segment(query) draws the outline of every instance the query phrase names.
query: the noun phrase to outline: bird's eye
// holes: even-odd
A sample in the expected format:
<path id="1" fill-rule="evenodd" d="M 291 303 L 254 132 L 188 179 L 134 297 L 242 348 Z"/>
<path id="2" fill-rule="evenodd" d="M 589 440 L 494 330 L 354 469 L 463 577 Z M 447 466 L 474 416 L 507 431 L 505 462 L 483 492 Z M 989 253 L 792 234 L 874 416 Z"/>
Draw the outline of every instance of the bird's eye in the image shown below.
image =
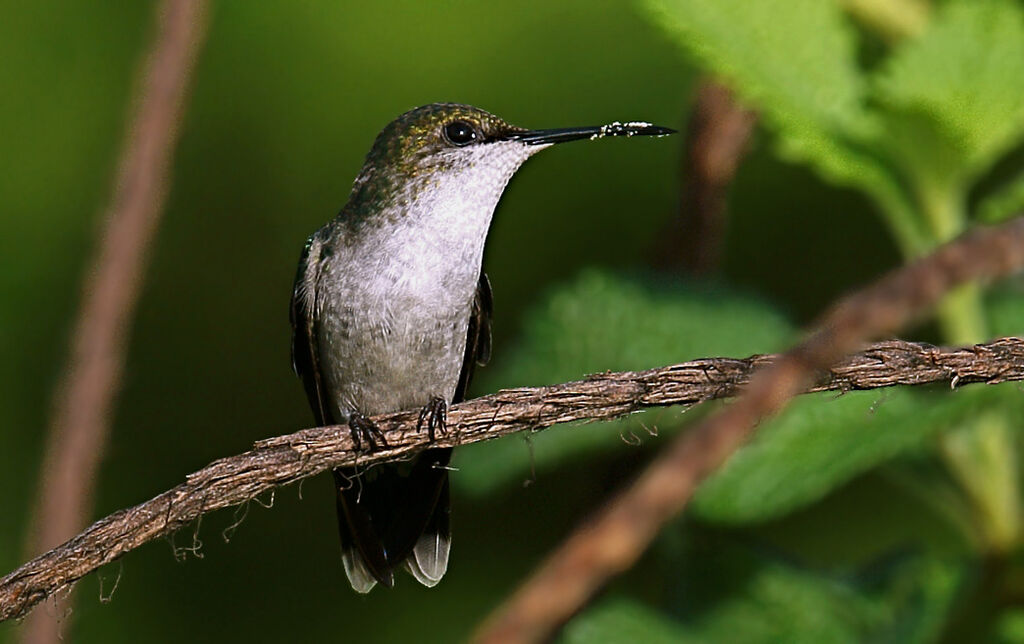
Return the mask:
<path id="1" fill-rule="evenodd" d="M 457 146 L 464 146 L 474 141 L 477 137 L 476 132 L 471 124 L 462 120 L 457 120 L 451 122 L 444 126 L 444 136 L 448 141 Z"/>

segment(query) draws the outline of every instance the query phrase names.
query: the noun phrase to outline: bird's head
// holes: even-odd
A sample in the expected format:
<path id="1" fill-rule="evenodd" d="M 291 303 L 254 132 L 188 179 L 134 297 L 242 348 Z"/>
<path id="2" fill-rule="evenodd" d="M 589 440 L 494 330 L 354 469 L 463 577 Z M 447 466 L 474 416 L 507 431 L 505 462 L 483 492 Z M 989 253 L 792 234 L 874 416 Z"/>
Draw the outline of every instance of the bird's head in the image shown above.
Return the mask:
<path id="1" fill-rule="evenodd" d="M 399 211 L 423 196 L 425 192 L 460 195 L 495 205 L 508 181 L 524 161 L 537 152 L 554 144 L 573 140 L 602 138 L 607 136 L 670 135 L 674 130 L 639 122 L 559 129 L 529 130 L 509 124 L 502 119 L 479 108 L 456 103 L 434 103 L 411 110 L 388 124 L 378 135 L 353 188 L 349 208 Z"/>

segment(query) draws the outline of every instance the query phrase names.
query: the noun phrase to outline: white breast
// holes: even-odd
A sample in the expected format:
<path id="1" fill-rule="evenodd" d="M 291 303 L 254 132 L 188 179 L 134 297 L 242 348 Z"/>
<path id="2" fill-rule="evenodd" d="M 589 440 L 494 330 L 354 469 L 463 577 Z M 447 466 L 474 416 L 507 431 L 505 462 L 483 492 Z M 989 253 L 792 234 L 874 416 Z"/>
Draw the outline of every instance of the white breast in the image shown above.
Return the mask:
<path id="1" fill-rule="evenodd" d="M 396 198 L 405 209 L 386 223 L 365 231 L 356 244 L 340 244 L 322 279 L 329 280 L 331 297 L 321 303 L 321 350 L 330 356 L 327 372 L 331 390 L 336 392 L 340 418 L 353 409 L 368 414 L 422 406 L 434 395 L 450 399 L 461 370 L 469 315 L 480 274 L 484 246 L 494 210 L 505 186 L 520 164 L 537 149 L 513 142 L 502 142 L 451 151 L 460 155 L 456 171 L 429 173 Z"/>

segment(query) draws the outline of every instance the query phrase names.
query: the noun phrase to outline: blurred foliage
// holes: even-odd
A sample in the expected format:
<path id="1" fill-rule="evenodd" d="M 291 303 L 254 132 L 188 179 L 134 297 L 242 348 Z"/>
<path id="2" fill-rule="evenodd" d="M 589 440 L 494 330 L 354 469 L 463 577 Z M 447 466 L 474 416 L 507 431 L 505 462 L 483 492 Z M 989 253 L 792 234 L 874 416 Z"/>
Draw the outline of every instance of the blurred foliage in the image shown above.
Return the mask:
<path id="1" fill-rule="evenodd" d="M 708 284 L 683 283 L 663 276 L 641 275 L 620 276 L 592 270 L 551 293 L 524 321 L 521 339 L 508 350 L 516 357 L 478 375 L 482 390 L 550 384 L 578 379 L 589 373 L 640 369 L 714 355 L 742 356 L 781 349 L 794 334 L 789 324 L 766 303 Z M 608 423 L 558 426 L 536 434 L 512 436 L 460 448 L 453 465 L 460 471 L 453 484 L 470 494 L 489 494 L 500 486 L 519 483 L 566 463 L 578 462 L 581 457 L 598 449 L 624 449 L 625 442 L 638 443 L 665 424 L 669 430 L 678 427 L 677 414 L 656 408 Z"/>
<path id="2" fill-rule="evenodd" d="M 685 644 L 688 640 L 687 634 L 679 625 L 674 623 L 660 613 L 636 601 L 620 597 L 604 600 L 589 609 L 584 617 L 576 619 L 567 626 L 561 639 L 564 644 L 613 644 L 621 642 L 644 642 L 652 644 Z"/>
<path id="3" fill-rule="evenodd" d="M 690 0 L 650 0 L 646 3 L 654 19 L 663 25 L 688 52 L 722 76 L 772 124 L 782 156 L 809 163 L 828 180 L 858 188 L 875 200 L 897 240 L 908 254 L 917 254 L 961 231 L 965 221 L 962 209 L 968 180 L 982 173 L 1024 136 L 1024 18 L 1015 0 L 951 0 L 938 8 L 932 24 L 921 35 L 900 44 L 876 69 L 864 70 L 857 61 L 853 28 L 838 3 L 803 0 L 783 3 L 705 2 Z"/>
<path id="4" fill-rule="evenodd" d="M 937 128 L 934 135 L 944 140 L 956 153 L 932 158 L 931 162 L 952 163 L 960 166 L 947 171 L 968 177 L 986 169 L 1024 135 L 1024 22 L 1018 6 L 1006 0 L 984 0 L 980 2 L 952 2 L 936 16 L 934 24 L 922 36 L 903 47 L 884 65 L 876 84 L 879 101 L 892 111 L 919 115 Z M 893 154 L 921 155 L 920 140 L 916 146 L 893 150 Z M 924 160 L 919 156 L 911 156 L 908 168 L 919 168 Z"/>
<path id="5" fill-rule="evenodd" d="M 1008 182 L 1002 191 L 989 197 L 979 206 L 979 217 L 986 222 L 994 222 L 1009 218 L 1024 209 L 1024 172 L 1014 179 Z"/>
<path id="6" fill-rule="evenodd" d="M 802 397 L 778 417 L 764 424 L 753 441 L 733 456 L 726 465 L 703 484 L 694 500 L 694 509 L 703 516 L 716 521 L 741 522 L 773 518 L 821 498 L 837 486 L 899 454 L 927 447 L 936 432 L 956 426 L 966 419 L 1004 403 L 1016 393 L 1016 384 L 998 388 L 965 390 L 952 395 L 947 388 L 928 392 L 902 390 L 851 392 L 838 397 L 828 392 Z"/>
<path id="7" fill-rule="evenodd" d="M 670 633 L 674 641 L 687 643 L 734 642 L 756 643 L 783 642 L 931 642 L 940 631 L 944 615 L 953 599 L 962 573 L 955 565 L 940 563 L 912 553 L 897 553 L 850 571 L 815 571 L 775 554 L 728 541 L 711 544 L 703 539 L 676 539 L 673 544 L 659 554 L 684 574 L 658 601 L 660 613 L 619 596 L 604 600 L 567 626 L 564 642 L 613 642 L 636 641 L 664 641 L 657 636 Z"/>
<path id="8" fill-rule="evenodd" d="M 915 227 L 907 200 L 898 181 L 870 144 L 880 125 L 865 104 L 870 84 L 857 65 L 853 26 L 845 20 L 838 3 L 811 1 L 749 3 L 738 0 L 707 2 L 652 0 L 647 4 L 655 20 L 663 25 L 685 49 L 733 85 L 743 99 L 758 107 L 763 118 L 772 124 L 781 157 L 809 163 L 828 180 L 860 189 L 882 205 L 889 224 L 904 247 L 918 250 L 924 243 Z"/>
<path id="9" fill-rule="evenodd" d="M 475 392 L 575 379 L 605 369 L 641 369 L 699 357 L 775 352 L 837 294 L 954 235 L 974 218 L 1003 219 L 1024 205 L 1024 6 L 1018 0 L 946 0 L 895 3 L 859 23 L 869 2 L 700 0 L 550 3 L 266 2 L 216 1 L 176 159 L 172 190 L 132 335 L 129 361 L 99 487 L 95 516 L 144 500 L 215 458 L 312 422 L 300 386 L 288 368 L 287 301 L 300 246 L 309 233 L 338 210 L 379 127 L 409 107 L 441 99 L 473 103 L 527 127 L 550 127 L 638 118 L 680 128 L 693 78 L 707 70 L 722 78 L 762 115 L 762 127 L 733 184 L 724 264 L 713 283 L 648 271 L 650 249 L 675 211 L 680 138 L 562 145 L 525 165 L 499 208 L 485 260 L 497 296 L 495 364 L 478 372 Z M 808 396 L 770 424 L 702 488 L 691 515 L 671 525 L 636 569 L 566 628 L 563 641 L 958 641 L 1022 641 L 1021 611 L 1007 608 L 1023 570 L 1018 543 L 997 551 L 985 539 L 967 471 L 994 472 L 1017 465 L 1021 388 L 1009 386 Z M 167 544 L 149 545 L 101 571 L 105 589 L 121 576 L 112 604 L 97 603 L 98 576 L 82 581 L 71 641 L 192 641 L 322 639 L 452 641 L 464 636 L 558 540 L 695 416 L 699 409 L 650 411 L 613 423 L 562 428 L 460 449 L 453 474 L 455 550 L 445 582 L 428 591 L 403 578 L 395 590 L 357 597 L 346 587 L 338 556 L 330 486 L 322 480 L 278 492 L 271 512 L 253 505 L 229 546 L 220 537 L 232 514 L 216 514 L 176 537 L 178 547 L 200 538 L 204 557 L 176 563 Z M 139 60 L 153 27 L 153 3 L 42 2 L 0 4 L 0 112 L 5 154 L 0 156 L 0 348 L 1 564 L 7 571 L 19 564 L 52 388 L 62 367 L 84 270 L 112 175 Z M 919 330 L 923 339 L 965 342 L 1024 331 L 1021 284 L 1011 281 L 990 294 L 963 293 L 940 311 L 940 328 Z M 976 416 L 1002 420 L 997 462 L 951 462 L 930 449 L 936 437 Z M 0 641 L 13 641 L 14 626 L 3 624 Z"/>

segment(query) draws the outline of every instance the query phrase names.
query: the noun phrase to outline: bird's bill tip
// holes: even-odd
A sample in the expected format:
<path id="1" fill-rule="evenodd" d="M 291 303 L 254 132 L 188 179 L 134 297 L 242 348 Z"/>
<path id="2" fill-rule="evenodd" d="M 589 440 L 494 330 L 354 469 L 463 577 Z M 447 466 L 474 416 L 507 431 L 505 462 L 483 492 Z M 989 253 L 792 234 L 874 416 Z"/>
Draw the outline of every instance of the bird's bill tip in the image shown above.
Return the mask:
<path id="1" fill-rule="evenodd" d="M 600 126 L 537 130 L 529 130 L 512 133 L 507 138 L 525 143 L 529 145 L 547 145 L 582 139 L 596 139 L 610 137 L 652 136 L 659 137 L 676 133 L 676 130 L 640 121 L 632 122 L 615 122 Z"/>

